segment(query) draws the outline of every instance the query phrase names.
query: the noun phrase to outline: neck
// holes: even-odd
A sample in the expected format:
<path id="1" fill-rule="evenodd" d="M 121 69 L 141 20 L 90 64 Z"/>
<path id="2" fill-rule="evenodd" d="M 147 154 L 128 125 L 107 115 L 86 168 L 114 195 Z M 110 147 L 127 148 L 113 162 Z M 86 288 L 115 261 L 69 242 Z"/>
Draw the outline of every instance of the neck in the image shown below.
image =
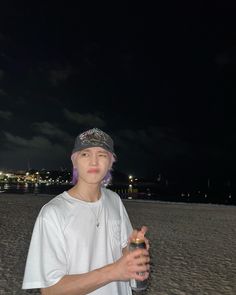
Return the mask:
<path id="1" fill-rule="evenodd" d="M 78 182 L 73 188 L 71 188 L 68 192 L 69 194 L 74 197 L 81 200 L 89 202 L 95 202 L 100 199 L 101 194 L 101 190 L 100 185 L 96 184 L 86 184 L 86 185 L 79 181 Z"/>

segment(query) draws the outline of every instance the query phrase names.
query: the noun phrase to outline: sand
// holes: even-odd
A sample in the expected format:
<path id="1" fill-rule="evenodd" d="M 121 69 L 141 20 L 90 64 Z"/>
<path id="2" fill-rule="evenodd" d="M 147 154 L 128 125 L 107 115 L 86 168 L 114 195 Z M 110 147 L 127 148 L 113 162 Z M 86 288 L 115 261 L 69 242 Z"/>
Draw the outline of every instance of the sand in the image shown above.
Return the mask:
<path id="1" fill-rule="evenodd" d="M 151 275 L 147 291 L 141 294 L 156 295 L 189 295 L 193 294 L 210 295 L 236 294 L 236 206 L 213 205 L 153 202 L 124 201 L 134 227 L 138 227 L 145 223 L 149 228 L 149 237 L 151 244 Z M 21 286 L 25 262 L 33 225 L 41 206 L 49 200 L 52 196 L 0 194 L 0 294 L 40 294 L 38 290 L 22 291 Z"/>

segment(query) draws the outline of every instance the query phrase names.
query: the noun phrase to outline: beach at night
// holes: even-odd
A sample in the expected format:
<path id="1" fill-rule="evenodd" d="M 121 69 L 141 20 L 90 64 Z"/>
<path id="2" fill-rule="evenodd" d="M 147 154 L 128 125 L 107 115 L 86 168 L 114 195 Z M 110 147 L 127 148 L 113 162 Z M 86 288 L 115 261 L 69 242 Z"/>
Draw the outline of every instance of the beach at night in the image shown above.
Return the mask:
<path id="1" fill-rule="evenodd" d="M 104 195 L 107 201 L 103 207 L 101 186 L 105 186 L 119 195 L 123 202 L 134 228 L 148 227 L 147 237 L 150 241 L 150 274 L 147 290 L 138 295 L 236 295 L 236 138 L 235 133 L 236 85 L 235 81 L 236 63 L 236 35 L 235 4 L 222 1 L 211 4 L 206 1 L 191 2 L 163 1 L 131 5 L 113 2 L 52 1 L 2 1 L 0 12 L 0 241 L 0 295 L 40 294 L 40 290 L 21 290 L 27 255 L 35 222 L 41 208 L 55 196 L 66 191 L 71 191 L 58 198 L 58 208 L 53 216 L 53 202 L 39 215 L 46 224 L 36 228 L 34 236 L 40 238 L 32 244 L 27 266 L 24 287 L 45 286 L 47 293 L 127 295 L 131 290 L 118 281 L 131 279 L 139 272 L 148 275 L 149 265 L 148 259 L 137 253 L 128 255 L 119 261 L 122 246 L 126 245 L 127 235 L 132 229 L 120 200 Z M 74 205 L 78 200 L 91 203 L 85 207 Z M 73 206 L 63 204 L 67 199 L 72 201 Z M 54 218 L 56 225 L 50 226 Z M 57 284 L 62 276 L 67 276 Z"/>
<path id="2" fill-rule="evenodd" d="M 194 295 L 198 294 L 211 295 L 225 295 L 236 294 L 236 288 L 235 284 L 236 278 L 236 207 L 220 205 L 179 203 L 125 200 L 124 203 L 134 227 L 138 227 L 144 224 L 149 227 L 148 237 L 151 244 L 151 273 L 148 288 L 145 294 L 152 295 Z M 0 247 L 0 294 L 40 294 L 38 290 L 21 291 L 22 280 L 27 252 L 34 223 L 41 207 L 53 197 L 48 195 L 18 194 L 2 194 L 0 196 L 0 232 L 1 236 Z"/>

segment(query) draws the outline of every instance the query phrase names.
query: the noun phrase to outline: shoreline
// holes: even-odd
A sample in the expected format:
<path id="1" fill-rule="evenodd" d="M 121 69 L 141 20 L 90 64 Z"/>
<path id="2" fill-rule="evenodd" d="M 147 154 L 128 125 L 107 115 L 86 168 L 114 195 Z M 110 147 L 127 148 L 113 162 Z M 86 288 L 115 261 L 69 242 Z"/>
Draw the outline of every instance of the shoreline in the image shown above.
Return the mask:
<path id="1" fill-rule="evenodd" d="M 204 202 L 197 202 L 185 201 L 187 202 L 181 201 L 174 201 L 166 200 L 166 201 L 162 199 L 163 200 L 153 199 L 140 199 L 130 198 L 132 199 L 127 198 L 123 198 L 120 196 L 123 202 L 136 202 L 143 203 L 141 202 L 148 203 L 172 204 L 193 205 L 204 205 L 208 206 L 209 205 L 216 206 L 220 206 L 231 207 L 229 206 L 235 207 L 236 205 L 236 204 L 214 203 L 208 202 L 210 203 Z M 29 192 L 25 193 L 20 192 L 18 193 L 13 192 L 15 193 L 1 192 L 0 190 L 0 199 L 2 195 L 7 195 L 12 196 L 16 195 L 17 196 L 22 196 L 41 197 L 52 198 L 56 196 L 58 194 L 37 193 L 33 193 Z"/>

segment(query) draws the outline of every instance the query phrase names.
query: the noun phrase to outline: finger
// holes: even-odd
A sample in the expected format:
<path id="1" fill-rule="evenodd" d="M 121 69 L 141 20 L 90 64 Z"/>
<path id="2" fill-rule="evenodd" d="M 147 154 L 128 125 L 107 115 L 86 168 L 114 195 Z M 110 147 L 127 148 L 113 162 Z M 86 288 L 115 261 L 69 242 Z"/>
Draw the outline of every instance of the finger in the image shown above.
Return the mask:
<path id="1" fill-rule="evenodd" d="M 141 228 L 141 232 L 143 232 L 144 236 L 148 230 L 148 227 L 146 226 L 142 226 Z"/>
<path id="2" fill-rule="evenodd" d="M 146 245 L 146 249 L 149 250 L 150 249 L 150 245 L 149 241 L 145 236 L 144 241 Z"/>
<path id="3" fill-rule="evenodd" d="M 149 257 L 149 251 L 148 253 L 147 249 L 137 249 L 135 250 L 130 253 L 132 259 L 133 258 L 140 258 L 142 256 Z"/>
<path id="4" fill-rule="evenodd" d="M 145 272 L 135 272 L 133 275 L 133 279 L 140 281 L 146 280 L 149 276 L 149 272 L 147 271 Z"/>
<path id="5" fill-rule="evenodd" d="M 137 236 L 137 238 L 142 239 L 146 238 L 145 237 L 145 233 L 146 234 L 148 230 L 147 226 L 142 226 L 142 228 L 138 231 Z"/>
<path id="6" fill-rule="evenodd" d="M 140 257 L 137 262 L 139 263 L 137 264 L 144 265 L 149 265 L 150 261 L 150 257 L 147 255 L 143 256 L 145 255 L 141 256 Z"/>

